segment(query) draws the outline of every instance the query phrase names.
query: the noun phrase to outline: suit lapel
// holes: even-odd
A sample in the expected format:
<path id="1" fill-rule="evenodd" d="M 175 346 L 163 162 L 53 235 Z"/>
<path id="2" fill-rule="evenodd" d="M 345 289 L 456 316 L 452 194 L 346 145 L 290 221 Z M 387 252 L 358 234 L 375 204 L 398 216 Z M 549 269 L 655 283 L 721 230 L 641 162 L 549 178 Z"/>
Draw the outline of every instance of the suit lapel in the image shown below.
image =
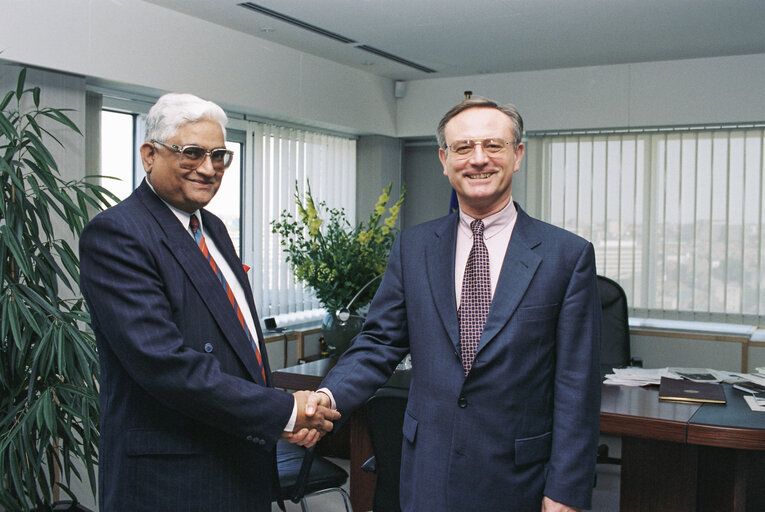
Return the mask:
<path id="1" fill-rule="evenodd" d="M 259 371 L 257 360 L 253 350 L 241 326 L 232 311 L 232 307 L 220 282 L 191 236 L 181 224 L 177 218 L 144 182 L 137 190 L 143 203 L 154 217 L 166 235 L 165 243 L 208 308 L 212 316 L 254 380 L 265 385 Z M 231 264 L 228 257 L 225 257 L 234 270 L 243 273 L 240 262 L 237 266 Z M 214 238 L 217 247 L 230 246 Z M 206 228 L 214 222 L 204 223 Z"/>
<path id="2" fill-rule="evenodd" d="M 535 236 L 531 228 L 531 219 L 516 205 L 518 216 L 505 256 L 489 314 L 477 351 L 481 350 L 487 344 L 492 341 L 511 318 L 525 294 L 537 269 L 541 262 L 541 257 L 532 250 L 541 243 Z"/>
<path id="3" fill-rule="evenodd" d="M 434 240 L 433 244 L 426 244 L 426 259 L 425 266 L 432 294 L 441 320 L 455 349 L 458 350 L 459 333 L 454 284 L 456 237 L 459 217 L 456 213 L 446 217 L 444 221 L 437 226 L 433 236 Z"/>
<path id="4" fill-rule="evenodd" d="M 207 211 L 203 209 L 201 212 L 205 228 L 207 229 L 213 241 L 234 273 L 242 288 L 245 294 L 247 305 L 252 315 L 256 331 L 252 335 L 257 341 L 265 369 L 267 378 L 270 380 L 270 369 L 266 355 L 266 350 L 264 338 L 261 330 L 256 308 L 254 303 L 254 299 L 247 275 L 244 270 L 240 259 L 237 255 L 233 246 L 229 235 L 219 222 L 213 222 L 212 215 Z M 258 368 L 256 359 L 254 365 Z"/>

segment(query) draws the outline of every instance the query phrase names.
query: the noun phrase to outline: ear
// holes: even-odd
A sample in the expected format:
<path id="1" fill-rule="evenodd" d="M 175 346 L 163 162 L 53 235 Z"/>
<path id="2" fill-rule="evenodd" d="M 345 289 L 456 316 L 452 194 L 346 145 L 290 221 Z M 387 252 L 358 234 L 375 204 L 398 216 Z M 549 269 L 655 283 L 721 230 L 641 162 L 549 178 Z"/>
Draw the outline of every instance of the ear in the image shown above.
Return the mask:
<path id="1" fill-rule="evenodd" d="M 447 158 L 446 149 L 442 147 L 440 147 L 438 152 L 439 158 L 443 167 L 443 175 L 448 176 L 446 161 Z"/>
<path id="2" fill-rule="evenodd" d="M 145 142 L 145 143 L 141 145 L 139 149 L 143 166 L 146 173 L 150 174 L 152 170 L 154 160 L 157 155 L 155 145 L 149 142 Z"/>
<path id="3" fill-rule="evenodd" d="M 525 144 L 521 142 L 522 143 L 518 143 L 517 147 L 515 150 L 515 164 L 513 172 L 517 172 L 520 168 L 521 162 L 525 154 Z"/>

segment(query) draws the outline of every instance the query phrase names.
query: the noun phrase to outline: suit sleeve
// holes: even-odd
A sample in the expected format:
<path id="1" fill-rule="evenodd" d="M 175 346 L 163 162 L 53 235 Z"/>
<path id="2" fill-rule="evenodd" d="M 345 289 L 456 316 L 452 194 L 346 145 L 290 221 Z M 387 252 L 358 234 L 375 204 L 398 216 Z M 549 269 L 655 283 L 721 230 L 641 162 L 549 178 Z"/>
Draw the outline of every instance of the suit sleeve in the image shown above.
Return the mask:
<path id="1" fill-rule="evenodd" d="M 247 378 L 238 361 L 224 339 L 215 339 L 216 352 L 208 353 L 184 339 L 183 321 L 209 326 L 205 334 L 212 339 L 221 332 L 208 324 L 213 321 L 198 295 L 183 292 L 185 276 L 181 267 L 158 236 L 139 219 L 101 214 L 88 224 L 80 238 L 81 272 L 81 287 L 90 309 L 93 326 L 100 344 L 119 361 L 111 371 L 127 374 L 130 380 L 169 409 L 240 438 L 258 438 L 273 446 L 291 415 L 294 400 L 288 393 L 258 385 Z M 103 379 L 102 392 L 109 393 L 110 379 Z"/>
<path id="2" fill-rule="evenodd" d="M 354 340 L 350 348 L 341 357 L 336 365 L 325 378 L 320 387 L 326 387 L 331 391 L 344 420 L 350 417 L 350 413 L 359 406 L 381 386 L 386 382 L 397 365 L 409 351 L 409 339 L 403 281 L 403 269 L 401 263 L 401 244 L 399 236 L 393 244 L 387 267 L 379 288 L 370 306 L 362 331 Z"/>
<path id="3" fill-rule="evenodd" d="M 558 322 L 557 332 L 553 422 L 553 443 L 548 475 L 544 495 L 567 505 L 584 508 L 590 507 L 596 462 L 596 451 L 599 433 L 600 389 L 600 351 L 601 309 L 597 284 L 594 251 L 591 244 L 587 243 L 579 256 L 567 287 Z"/>

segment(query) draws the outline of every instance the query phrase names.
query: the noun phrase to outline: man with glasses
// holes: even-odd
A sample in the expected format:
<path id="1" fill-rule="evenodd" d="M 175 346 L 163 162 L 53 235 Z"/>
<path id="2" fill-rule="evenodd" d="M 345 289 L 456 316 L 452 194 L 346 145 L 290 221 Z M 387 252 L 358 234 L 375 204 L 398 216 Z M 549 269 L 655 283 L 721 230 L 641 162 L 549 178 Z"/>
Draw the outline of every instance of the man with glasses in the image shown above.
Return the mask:
<path id="1" fill-rule="evenodd" d="M 146 121 L 146 140 L 139 149 L 147 177 L 128 199 L 98 215 L 85 228 L 80 239 L 81 287 L 89 307 L 100 358 L 101 439 L 99 449 L 99 508 L 103 511 L 271 511 L 272 490 L 278 487 L 274 446 L 281 436 L 292 439 L 292 431 L 303 431 L 298 440 L 309 445 L 329 429 L 339 414 L 326 408 L 310 419 L 303 414 L 309 392 L 290 394 L 273 388 L 262 334 L 246 273 L 221 220 L 204 209 L 217 191 L 234 154 L 225 147 L 226 115 L 219 106 L 189 94 L 166 94 L 151 108 Z"/>
<path id="2" fill-rule="evenodd" d="M 386 381 L 399 361 L 410 351 L 412 357 L 411 384 L 404 421 L 400 491 L 401 508 L 407 512 L 451 511 L 512 512 L 567 511 L 590 507 L 599 427 L 599 379 L 600 311 L 593 245 L 569 232 L 529 217 L 512 198 L 512 181 L 524 155 L 522 118 L 515 108 L 475 98 L 455 106 L 441 119 L 437 134 L 440 160 L 459 201 L 459 212 L 404 230 L 394 244 L 383 280 L 373 301 L 363 329 L 309 401 L 307 415 L 318 404 L 336 407 L 346 418 Z"/>

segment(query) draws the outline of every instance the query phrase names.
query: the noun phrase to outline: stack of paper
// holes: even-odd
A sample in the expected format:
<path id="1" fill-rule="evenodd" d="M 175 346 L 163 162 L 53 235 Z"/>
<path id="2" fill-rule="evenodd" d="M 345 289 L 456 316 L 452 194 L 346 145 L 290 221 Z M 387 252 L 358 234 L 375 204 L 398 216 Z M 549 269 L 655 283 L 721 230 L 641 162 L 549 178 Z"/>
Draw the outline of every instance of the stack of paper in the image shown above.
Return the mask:
<path id="1" fill-rule="evenodd" d="M 628 367 L 626 368 L 613 368 L 613 374 L 606 374 L 604 384 L 614 385 L 631 386 L 659 385 L 662 377 L 677 379 L 681 378 L 667 369 L 669 368 L 649 369 L 634 367 Z"/>

